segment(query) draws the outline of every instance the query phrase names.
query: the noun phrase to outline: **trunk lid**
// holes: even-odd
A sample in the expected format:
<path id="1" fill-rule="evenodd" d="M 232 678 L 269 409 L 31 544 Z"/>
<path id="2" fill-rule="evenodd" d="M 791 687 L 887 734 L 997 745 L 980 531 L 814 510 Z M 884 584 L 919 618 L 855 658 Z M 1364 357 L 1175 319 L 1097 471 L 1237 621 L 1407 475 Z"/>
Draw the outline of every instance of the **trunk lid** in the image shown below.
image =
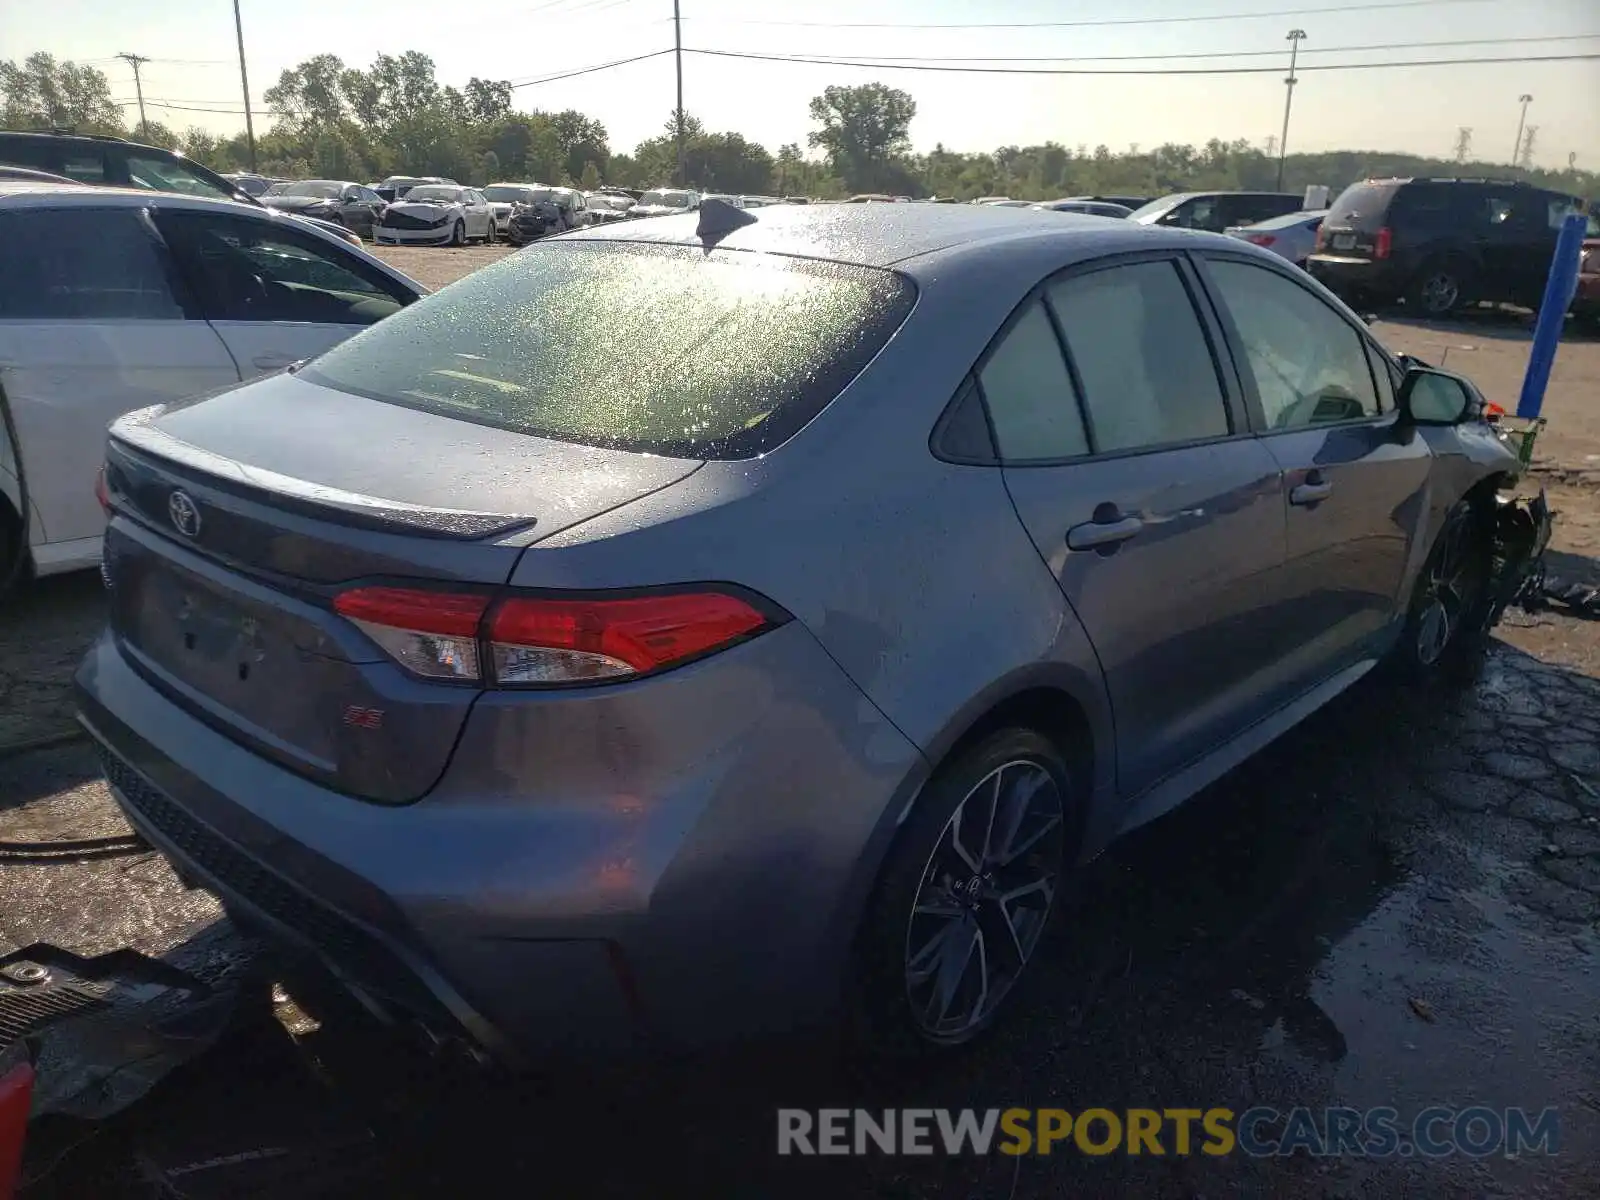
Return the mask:
<path id="1" fill-rule="evenodd" d="M 359 581 L 482 592 L 502 586 L 527 543 L 679 481 L 701 463 L 562 443 L 403 408 L 280 375 L 206 400 L 131 414 L 111 428 L 106 479 L 115 512 L 107 532 L 104 571 L 111 594 L 111 627 L 126 655 L 156 686 L 213 727 L 301 774 L 363 798 L 400 804 L 422 796 L 442 773 L 479 687 L 414 677 L 332 608 L 334 596 Z"/>

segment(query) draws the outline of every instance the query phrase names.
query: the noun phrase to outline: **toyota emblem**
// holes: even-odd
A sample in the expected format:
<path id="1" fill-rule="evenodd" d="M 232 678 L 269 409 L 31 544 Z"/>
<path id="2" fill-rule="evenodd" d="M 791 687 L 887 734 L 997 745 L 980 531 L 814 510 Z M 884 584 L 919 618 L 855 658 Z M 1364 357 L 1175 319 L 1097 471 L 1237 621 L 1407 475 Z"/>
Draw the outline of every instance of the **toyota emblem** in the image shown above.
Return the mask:
<path id="1" fill-rule="evenodd" d="M 201 515 L 197 504 L 188 494 L 181 490 L 174 490 L 169 497 L 168 512 L 172 523 L 179 533 L 189 538 L 197 537 L 201 527 Z"/>

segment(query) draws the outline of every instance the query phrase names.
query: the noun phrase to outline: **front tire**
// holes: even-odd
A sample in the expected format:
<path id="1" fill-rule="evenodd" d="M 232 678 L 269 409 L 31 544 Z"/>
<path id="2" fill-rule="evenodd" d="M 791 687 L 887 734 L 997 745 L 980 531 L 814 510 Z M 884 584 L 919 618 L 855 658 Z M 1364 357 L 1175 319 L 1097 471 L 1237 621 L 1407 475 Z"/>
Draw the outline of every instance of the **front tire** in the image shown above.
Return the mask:
<path id="1" fill-rule="evenodd" d="M 493 216 L 488 219 L 484 241 L 485 246 L 491 246 L 495 244 L 497 240 L 497 232 L 495 220 Z"/>
<path id="2" fill-rule="evenodd" d="M 466 243 L 465 221 L 458 218 L 453 227 L 449 245 L 453 247 L 463 247 Z"/>
<path id="3" fill-rule="evenodd" d="M 1011 727 L 994 732 L 945 763 L 928 782 L 892 846 L 857 937 L 850 1010 L 852 1040 L 870 1052 L 901 1057 L 925 1054 L 968 1044 L 992 1027 L 1036 953 L 1076 847 L 1079 827 L 1077 794 L 1069 765 L 1053 743 L 1031 728 Z"/>
<path id="4" fill-rule="evenodd" d="M 1492 548 L 1487 517 L 1470 498 L 1458 502 L 1446 515 L 1415 586 L 1400 641 L 1394 652 L 1395 665 L 1402 679 L 1409 682 L 1469 677 L 1488 639 L 1491 595 Z"/>

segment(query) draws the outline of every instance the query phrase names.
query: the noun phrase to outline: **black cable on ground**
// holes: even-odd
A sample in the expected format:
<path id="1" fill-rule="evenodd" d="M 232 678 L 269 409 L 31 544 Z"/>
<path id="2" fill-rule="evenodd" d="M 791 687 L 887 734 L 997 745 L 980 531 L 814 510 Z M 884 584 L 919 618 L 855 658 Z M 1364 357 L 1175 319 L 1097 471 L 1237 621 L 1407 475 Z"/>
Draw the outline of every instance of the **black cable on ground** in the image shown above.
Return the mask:
<path id="1" fill-rule="evenodd" d="M 134 833 L 96 838 L 51 840 L 38 842 L 0 841 L 0 854 L 35 854 L 92 852 L 133 847 L 138 848 L 148 848 L 146 843 Z"/>

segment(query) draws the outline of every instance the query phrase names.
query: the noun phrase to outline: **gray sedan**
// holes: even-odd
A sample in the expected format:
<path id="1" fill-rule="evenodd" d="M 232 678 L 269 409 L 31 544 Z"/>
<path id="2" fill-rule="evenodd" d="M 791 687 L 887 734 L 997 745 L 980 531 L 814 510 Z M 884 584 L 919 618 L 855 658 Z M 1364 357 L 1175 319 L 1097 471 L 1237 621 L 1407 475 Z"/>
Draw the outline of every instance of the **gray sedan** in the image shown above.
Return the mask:
<path id="1" fill-rule="evenodd" d="M 80 710 L 127 817 L 191 879 L 215 890 L 238 917 L 319 963 L 378 1011 L 514 1061 L 548 1049 L 712 1040 L 839 1020 L 868 1048 L 904 1053 L 968 1043 L 1005 1011 L 1074 872 L 1115 838 L 1175 806 L 1384 661 L 1419 678 L 1466 658 L 1488 625 L 1494 493 L 1514 467 L 1464 380 L 1398 364 L 1338 300 L 1272 254 L 1229 238 L 1072 215 L 933 205 L 785 206 L 746 212 L 708 203 L 700 214 L 599 227 L 533 245 L 407 308 L 290 374 L 123 418 L 112 428 L 105 481 L 111 621 L 78 672 Z"/>

